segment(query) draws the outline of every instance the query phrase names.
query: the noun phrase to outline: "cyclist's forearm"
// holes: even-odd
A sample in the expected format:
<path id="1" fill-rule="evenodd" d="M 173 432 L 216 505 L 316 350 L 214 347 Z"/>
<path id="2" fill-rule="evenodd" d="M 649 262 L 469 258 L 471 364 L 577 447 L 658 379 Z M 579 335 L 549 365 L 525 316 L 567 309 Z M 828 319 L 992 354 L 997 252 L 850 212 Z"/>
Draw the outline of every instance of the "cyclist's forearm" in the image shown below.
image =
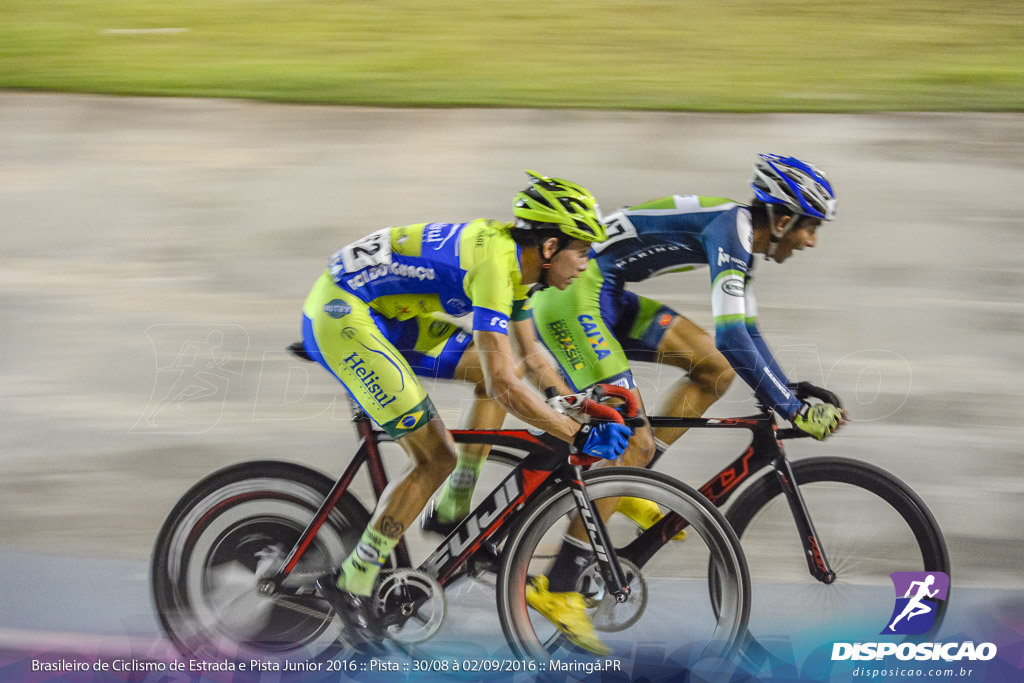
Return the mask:
<path id="1" fill-rule="evenodd" d="M 756 318 L 747 318 L 746 323 L 746 330 L 761 358 L 773 375 L 785 384 L 789 384 L 789 381 L 779 365 L 763 337 L 759 331 Z"/>
<path id="2" fill-rule="evenodd" d="M 789 420 L 800 408 L 802 403 L 785 385 L 785 380 L 775 376 L 755 348 L 743 324 L 727 326 L 718 326 L 716 330 L 716 346 L 726 358 L 737 373 L 755 392 L 759 399 L 776 410 Z"/>
<path id="3" fill-rule="evenodd" d="M 580 425 L 570 418 L 554 411 L 534 392 L 516 377 L 494 377 L 488 385 L 488 395 L 499 403 L 510 413 L 530 425 L 541 429 L 567 442 L 572 442 Z"/>
<path id="4" fill-rule="evenodd" d="M 535 328 L 532 320 L 528 319 L 513 324 L 510 336 L 512 342 L 522 361 L 526 376 L 532 385 L 542 392 L 552 386 L 562 395 L 572 393 L 559 372 L 550 362 L 547 350 L 538 343 L 535 334 Z"/>
<path id="5" fill-rule="evenodd" d="M 525 359 L 526 376 L 530 383 L 539 390 L 543 391 L 553 386 L 560 395 L 573 393 L 563 379 L 560 373 L 545 359 L 533 356 Z"/>

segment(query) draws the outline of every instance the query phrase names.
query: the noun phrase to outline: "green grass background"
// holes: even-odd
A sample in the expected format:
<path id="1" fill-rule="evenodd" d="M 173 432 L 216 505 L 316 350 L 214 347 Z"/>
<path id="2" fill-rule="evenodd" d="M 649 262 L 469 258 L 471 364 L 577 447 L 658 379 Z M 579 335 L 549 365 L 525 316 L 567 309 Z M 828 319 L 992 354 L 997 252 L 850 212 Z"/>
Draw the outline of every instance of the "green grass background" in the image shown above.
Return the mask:
<path id="1" fill-rule="evenodd" d="M 0 88 L 156 95 L 234 97 L 303 102 L 401 106 L 569 107 L 714 111 L 1021 110 L 1024 106 L 1024 0 L 777 0 L 589 0 L 378 0 L 374 2 L 291 0 L 0 0 Z M 109 29 L 187 28 L 185 32 L 169 34 L 109 33 Z"/>

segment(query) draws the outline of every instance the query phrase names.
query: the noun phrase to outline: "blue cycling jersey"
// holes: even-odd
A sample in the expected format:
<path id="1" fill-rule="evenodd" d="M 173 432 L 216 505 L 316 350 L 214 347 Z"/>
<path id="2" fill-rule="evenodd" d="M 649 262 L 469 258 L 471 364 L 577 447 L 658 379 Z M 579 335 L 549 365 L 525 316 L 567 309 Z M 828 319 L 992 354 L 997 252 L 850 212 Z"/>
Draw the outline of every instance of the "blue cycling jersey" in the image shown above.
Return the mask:
<path id="1" fill-rule="evenodd" d="M 677 195 L 618 211 L 605 217 L 609 237 L 606 241 L 595 245 L 592 253 L 606 281 L 621 284 L 640 281 L 668 272 L 681 272 L 708 266 L 712 285 L 712 307 L 716 330 L 716 345 L 743 380 L 752 387 L 759 398 L 788 418 L 793 417 L 803 404 L 786 386 L 788 382 L 758 331 L 756 303 L 750 287 L 753 264 L 753 228 L 748 208 L 729 199 Z"/>

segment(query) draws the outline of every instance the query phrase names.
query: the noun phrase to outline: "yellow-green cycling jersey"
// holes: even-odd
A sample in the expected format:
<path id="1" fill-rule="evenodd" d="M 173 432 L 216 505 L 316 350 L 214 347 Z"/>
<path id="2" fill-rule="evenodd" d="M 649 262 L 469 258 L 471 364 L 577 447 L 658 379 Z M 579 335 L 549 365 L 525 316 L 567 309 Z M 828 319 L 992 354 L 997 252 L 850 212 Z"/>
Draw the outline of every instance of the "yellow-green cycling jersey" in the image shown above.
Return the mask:
<path id="1" fill-rule="evenodd" d="M 509 319 L 523 317 L 529 287 L 522 284 L 518 247 L 509 234 L 510 225 L 483 219 L 460 224 L 433 223 L 383 229 L 337 251 L 304 304 L 303 340 L 308 353 L 334 374 L 369 416 L 396 438 L 419 427 L 434 415 L 434 408 L 406 358 L 397 349 L 390 331 L 396 327 L 391 322 L 426 317 L 442 312 L 457 317 L 473 313 L 473 329 L 507 333 Z"/>
<path id="2" fill-rule="evenodd" d="M 479 218 L 466 224 L 428 223 L 380 230 L 338 251 L 330 261 L 329 272 L 334 282 L 386 317 L 402 320 L 439 311 L 458 317 L 473 312 L 473 329 L 507 333 L 508 321 L 514 309 L 523 308 L 529 289 L 523 285 L 519 261 L 519 250 L 509 233 L 510 225 Z"/>

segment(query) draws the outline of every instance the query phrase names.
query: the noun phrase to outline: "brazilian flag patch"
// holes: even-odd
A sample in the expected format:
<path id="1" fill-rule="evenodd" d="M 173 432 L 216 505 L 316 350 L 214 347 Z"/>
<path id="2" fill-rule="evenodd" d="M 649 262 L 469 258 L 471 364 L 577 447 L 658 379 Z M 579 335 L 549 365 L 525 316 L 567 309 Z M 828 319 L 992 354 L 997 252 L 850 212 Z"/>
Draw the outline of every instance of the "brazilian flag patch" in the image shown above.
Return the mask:
<path id="1" fill-rule="evenodd" d="M 382 428 L 395 440 L 421 427 L 432 419 L 436 415 L 436 411 L 429 397 L 425 397 L 407 412 L 399 417 L 381 424 Z"/>
<path id="2" fill-rule="evenodd" d="M 424 411 L 411 412 L 398 419 L 397 427 L 400 429 L 410 430 L 418 426 L 420 419 L 423 415 Z"/>

